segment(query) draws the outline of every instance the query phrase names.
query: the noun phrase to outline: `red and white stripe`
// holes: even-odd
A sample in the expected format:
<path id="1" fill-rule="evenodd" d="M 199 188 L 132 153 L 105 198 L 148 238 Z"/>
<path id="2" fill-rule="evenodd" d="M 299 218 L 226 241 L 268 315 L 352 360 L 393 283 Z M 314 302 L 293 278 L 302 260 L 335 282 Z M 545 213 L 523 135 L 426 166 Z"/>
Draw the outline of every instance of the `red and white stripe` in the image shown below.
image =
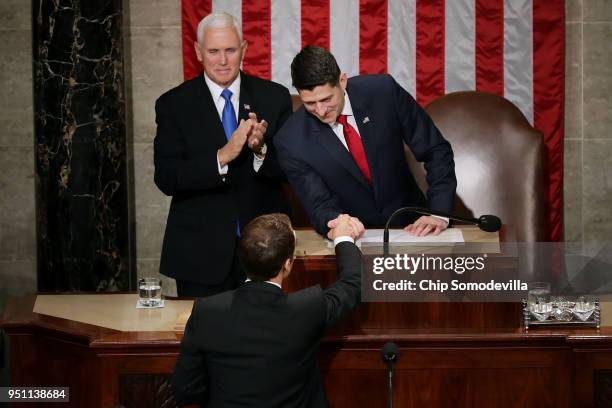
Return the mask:
<path id="1" fill-rule="evenodd" d="M 560 0 L 277 0 L 182 0 L 184 65 L 185 78 L 189 78 L 201 72 L 192 49 L 195 28 L 199 19 L 210 12 L 230 12 L 241 22 L 245 39 L 249 44 L 243 65 L 244 71 L 284 84 L 294 93 L 290 77 L 290 64 L 294 56 L 304 45 L 313 44 L 328 48 L 335 56 L 342 70 L 350 76 L 367 73 L 389 73 L 423 105 L 446 93 L 463 90 L 478 90 L 502 95 L 514 103 L 534 126 L 544 132 L 549 152 L 550 186 L 549 197 L 553 240 L 561 239 L 562 201 L 563 111 L 564 3 Z"/>

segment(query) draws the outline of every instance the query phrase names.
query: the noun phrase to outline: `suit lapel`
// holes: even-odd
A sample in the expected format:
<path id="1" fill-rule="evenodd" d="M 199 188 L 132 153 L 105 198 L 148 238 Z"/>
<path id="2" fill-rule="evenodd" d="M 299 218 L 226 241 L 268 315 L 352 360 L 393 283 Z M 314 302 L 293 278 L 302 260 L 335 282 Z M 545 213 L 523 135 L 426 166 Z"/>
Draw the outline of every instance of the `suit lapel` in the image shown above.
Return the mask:
<path id="1" fill-rule="evenodd" d="M 202 74 L 200 77 L 201 78 L 196 89 L 196 97 L 194 102 L 198 107 L 197 111 L 200 112 L 199 129 L 208 129 L 211 135 L 202 135 L 202 137 L 210 137 L 213 142 L 219 147 L 226 144 L 227 140 L 224 130 L 211 94 Z"/>
<path id="2" fill-rule="evenodd" d="M 329 125 L 321 122 L 315 117 L 310 114 L 308 114 L 310 124 L 314 138 L 332 157 L 336 161 L 340 164 L 367 189 L 371 191 L 371 188 L 361 171 L 356 164 L 350 153 L 344 145 L 340 141 Z"/>
<path id="3" fill-rule="evenodd" d="M 247 120 L 249 113 L 253 112 L 257 112 L 254 102 L 248 76 L 240 72 L 241 77 L 240 94 L 239 102 L 238 123 L 239 123 L 241 119 Z M 262 119 L 258 117 L 258 121 Z"/>

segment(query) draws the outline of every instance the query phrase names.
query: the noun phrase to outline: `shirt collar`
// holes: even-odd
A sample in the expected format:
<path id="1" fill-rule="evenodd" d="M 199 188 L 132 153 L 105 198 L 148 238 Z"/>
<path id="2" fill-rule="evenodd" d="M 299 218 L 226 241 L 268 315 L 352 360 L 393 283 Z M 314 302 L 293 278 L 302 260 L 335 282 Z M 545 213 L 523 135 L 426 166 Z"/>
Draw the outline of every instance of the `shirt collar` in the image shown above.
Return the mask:
<path id="1" fill-rule="evenodd" d="M 344 101 L 345 101 L 343 109 L 341 113 L 342 115 L 353 116 L 353 112 L 349 97 L 345 90 L 344 95 Z"/>
<path id="2" fill-rule="evenodd" d="M 211 93 L 212 97 L 215 102 L 221 98 L 221 94 L 225 88 L 221 87 L 213 81 L 207 76 L 206 72 L 204 72 L 204 76 L 205 82 Z M 232 93 L 234 95 L 239 99 L 240 87 L 241 81 L 241 77 L 240 73 L 228 88 Z"/>
<path id="3" fill-rule="evenodd" d="M 344 91 L 344 105 L 342 111 L 339 115 L 353 116 L 353 112 L 349 97 L 346 91 Z M 338 126 L 338 122 L 337 121 L 329 125 L 333 126 L 332 127 Z"/>
<path id="4" fill-rule="evenodd" d="M 279 284 L 275 282 L 269 281 L 263 281 L 263 282 L 274 285 L 281 289 L 282 289 L 282 286 Z M 248 278 L 244 281 L 246 282 L 250 282 L 251 280 L 252 279 Z"/>

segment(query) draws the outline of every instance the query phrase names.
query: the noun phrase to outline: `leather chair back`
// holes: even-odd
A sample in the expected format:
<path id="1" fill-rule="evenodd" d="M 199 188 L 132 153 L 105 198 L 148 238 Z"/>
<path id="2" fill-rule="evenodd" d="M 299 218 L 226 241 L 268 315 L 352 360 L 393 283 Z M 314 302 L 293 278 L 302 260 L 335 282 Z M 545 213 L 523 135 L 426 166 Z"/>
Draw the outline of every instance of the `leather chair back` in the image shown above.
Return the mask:
<path id="1" fill-rule="evenodd" d="M 517 107 L 501 96 L 473 91 L 450 93 L 433 101 L 425 108 L 437 127 L 451 144 L 454 152 L 457 180 L 457 192 L 454 211 L 459 215 L 478 217 L 484 214 L 498 215 L 519 242 L 548 241 L 548 222 L 545 202 L 546 176 L 545 148 L 542 134 L 532 127 Z M 407 154 L 409 164 L 420 186 L 426 190 L 424 169 L 420 163 L 416 163 L 411 154 Z"/>

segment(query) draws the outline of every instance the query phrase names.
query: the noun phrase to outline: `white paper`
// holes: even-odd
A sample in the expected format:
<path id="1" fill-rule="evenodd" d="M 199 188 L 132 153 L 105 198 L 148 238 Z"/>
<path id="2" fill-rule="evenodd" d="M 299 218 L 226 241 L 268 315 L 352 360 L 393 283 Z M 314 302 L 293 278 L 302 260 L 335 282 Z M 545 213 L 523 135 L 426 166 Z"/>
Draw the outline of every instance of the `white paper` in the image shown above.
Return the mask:
<path id="1" fill-rule="evenodd" d="M 429 234 L 423 237 L 419 237 L 411 234 L 401 229 L 395 229 L 389 230 L 389 243 L 410 243 L 418 245 L 419 244 L 442 243 L 465 243 L 461 229 L 455 228 L 448 228 L 436 236 Z M 359 245 L 362 243 L 378 243 L 382 244 L 383 240 L 383 229 L 366 229 L 363 236 L 355 243 Z"/>

